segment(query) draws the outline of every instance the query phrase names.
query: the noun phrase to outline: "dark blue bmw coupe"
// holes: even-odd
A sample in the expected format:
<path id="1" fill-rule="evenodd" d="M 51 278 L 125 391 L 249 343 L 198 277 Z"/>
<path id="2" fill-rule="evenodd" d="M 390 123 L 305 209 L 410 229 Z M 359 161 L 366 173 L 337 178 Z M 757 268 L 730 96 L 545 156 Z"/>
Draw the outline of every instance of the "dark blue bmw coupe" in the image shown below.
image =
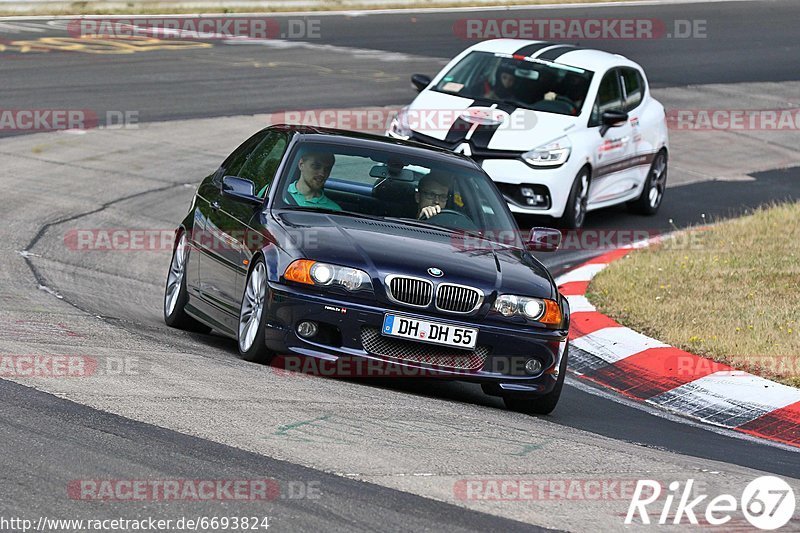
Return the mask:
<path id="1" fill-rule="evenodd" d="M 548 271 L 530 252 L 554 250 L 560 242 L 560 232 L 535 227 L 525 239 L 492 181 L 472 159 L 410 142 L 342 131 L 308 127 L 274 126 L 258 132 L 236 149 L 199 187 L 187 215 L 178 228 L 165 290 L 164 313 L 168 326 L 197 331 L 216 330 L 237 340 L 240 356 L 249 361 L 266 361 L 275 355 L 335 362 L 343 358 L 386 364 L 435 376 L 481 383 L 486 393 L 501 396 L 509 408 L 531 413 L 548 413 L 555 408 L 563 385 L 567 361 L 569 309 Z"/>

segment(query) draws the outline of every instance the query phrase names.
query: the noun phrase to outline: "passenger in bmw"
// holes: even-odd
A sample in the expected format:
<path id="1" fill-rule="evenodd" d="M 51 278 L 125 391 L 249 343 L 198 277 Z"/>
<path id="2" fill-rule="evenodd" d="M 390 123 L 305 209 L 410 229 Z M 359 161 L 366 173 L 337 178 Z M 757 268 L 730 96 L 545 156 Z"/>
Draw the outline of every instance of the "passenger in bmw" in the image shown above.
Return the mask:
<path id="1" fill-rule="evenodd" d="M 415 197 L 418 207 L 417 219 L 428 219 L 440 213 L 442 209 L 446 206 L 449 196 L 451 181 L 444 175 L 431 172 L 420 179 Z"/>
<path id="2" fill-rule="evenodd" d="M 335 156 L 331 153 L 321 153 L 309 152 L 302 156 L 298 164 L 300 172 L 300 178 L 289 185 L 288 192 L 298 205 L 304 207 L 317 207 L 336 210 L 341 210 L 340 206 L 324 194 L 324 186 L 335 163 Z"/>

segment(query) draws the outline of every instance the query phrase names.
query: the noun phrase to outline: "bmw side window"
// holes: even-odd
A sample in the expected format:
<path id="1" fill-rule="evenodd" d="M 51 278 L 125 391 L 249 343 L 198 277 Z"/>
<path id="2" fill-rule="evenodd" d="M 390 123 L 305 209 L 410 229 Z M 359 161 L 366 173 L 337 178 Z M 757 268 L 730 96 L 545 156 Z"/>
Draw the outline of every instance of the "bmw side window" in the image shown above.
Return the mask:
<path id="1" fill-rule="evenodd" d="M 239 177 L 253 181 L 258 196 L 263 198 L 274 178 L 277 169 L 282 159 L 287 146 L 287 140 L 284 134 L 276 132 L 272 132 L 258 144 L 256 148 L 249 153 L 238 174 Z"/>
<path id="2" fill-rule="evenodd" d="M 241 169 L 253 149 L 269 132 L 261 131 L 252 136 L 243 143 L 223 162 L 214 179 L 215 185 L 220 186 L 222 177 L 226 175 L 238 176 Z"/>
<path id="3" fill-rule="evenodd" d="M 637 70 L 630 68 L 624 68 L 622 71 L 622 79 L 625 92 L 625 102 L 624 111 L 628 112 L 639 106 L 643 97 L 643 81 L 641 76 Z"/>
<path id="4" fill-rule="evenodd" d="M 601 82 L 598 91 L 598 95 L 593 108 L 589 123 L 589 127 L 600 126 L 600 118 L 605 111 L 614 110 L 623 110 L 623 99 L 620 84 L 618 69 L 614 69 L 605 74 Z"/>

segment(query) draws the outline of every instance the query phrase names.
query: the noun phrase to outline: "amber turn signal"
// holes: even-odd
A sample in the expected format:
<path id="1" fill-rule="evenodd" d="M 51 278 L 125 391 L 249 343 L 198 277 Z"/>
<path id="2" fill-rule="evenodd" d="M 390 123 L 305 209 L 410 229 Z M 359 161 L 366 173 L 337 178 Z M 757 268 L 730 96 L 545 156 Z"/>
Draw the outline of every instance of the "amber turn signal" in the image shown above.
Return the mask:
<path id="1" fill-rule="evenodd" d="M 552 325 L 559 325 L 562 321 L 562 314 L 559 306 L 556 301 L 548 299 L 544 299 L 545 307 L 545 313 L 538 321 L 545 324 Z"/>
<path id="2" fill-rule="evenodd" d="M 311 278 L 310 271 L 315 262 L 314 260 L 300 259 L 291 263 L 287 268 L 284 274 L 286 280 L 313 285 L 314 283 L 313 279 Z"/>

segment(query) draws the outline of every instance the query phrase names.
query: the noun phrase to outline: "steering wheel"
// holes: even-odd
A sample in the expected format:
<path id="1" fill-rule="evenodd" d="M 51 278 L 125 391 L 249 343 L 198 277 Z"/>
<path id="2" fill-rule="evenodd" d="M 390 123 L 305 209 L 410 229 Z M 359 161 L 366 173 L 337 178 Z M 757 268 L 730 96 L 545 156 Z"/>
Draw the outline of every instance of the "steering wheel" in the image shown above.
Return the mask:
<path id="1" fill-rule="evenodd" d="M 573 100 L 566 96 L 562 95 L 557 95 L 553 101 L 559 101 L 566 104 L 571 107 L 570 113 L 573 114 L 577 113 L 578 109 L 577 104 Z"/>
<path id="2" fill-rule="evenodd" d="M 438 213 L 426 220 L 435 221 L 436 224 L 453 229 L 460 229 L 478 231 L 478 228 L 469 216 L 459 211 L 452 209 L 443 209 Z"/>

